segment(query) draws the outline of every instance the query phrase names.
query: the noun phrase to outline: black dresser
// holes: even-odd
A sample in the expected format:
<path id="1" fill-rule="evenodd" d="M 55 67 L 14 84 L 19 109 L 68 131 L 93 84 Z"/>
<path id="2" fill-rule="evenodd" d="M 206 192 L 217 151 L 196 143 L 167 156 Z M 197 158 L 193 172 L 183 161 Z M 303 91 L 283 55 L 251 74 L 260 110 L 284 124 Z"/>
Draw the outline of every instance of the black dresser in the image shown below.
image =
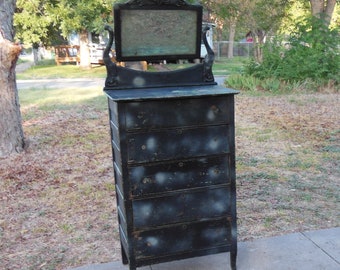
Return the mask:
<path id="1" fill-rule="evenodd" d="M 107 72 L 104 90 L 108 98 L 112 151 L 120 238 L 123 264 L 129 264 L 130 270 L 135 270 L 137 267 L 175 260 L 224 252 L 230 252 L 230 265 L 232 270 L 236 270 L 237 245 L 236 212 L 234 117 L 234 97 L 237 91 L 216 85 L 212 71 L 214 53 L 207 40 L 210 27 L 206 25 L 202 28 L 202 19 L 203 9 L 201 5 L 192 5 L 183 0 L 162 1 L 146 0 L 131 0 L 124 4 L 115 4 L 114 9 L 114 30 L 108 26 L 109 38 L 103 57 Z M 186 59 L 197 63 L 185 68 L 165 72 L 157 71 L 148 72 L 126 68 L 111 60 L 111 49 L 115 41 L 116 60 L 121 62 L 144 61 L 151 63 L 164 60 L 176 61 Z M 201 39 L 206 49 L 207 55 L 201 60 Z"/>
<path id="2" fill-rule="evenodd" d="M 129 263 L 131 270 L 140 266 L 204 255 L 230 251 L 232 269 L 236 269 L 236 255 L 237 251 L 236 230 L 235 159 L 234 126 L 234 95 L 238 92 L 216 85 L 209 86 L 174 87 L 126 90 L 107 90 L 110 120 L 119 225 L 120 236 L 122 248 L 123 263 Z"/>

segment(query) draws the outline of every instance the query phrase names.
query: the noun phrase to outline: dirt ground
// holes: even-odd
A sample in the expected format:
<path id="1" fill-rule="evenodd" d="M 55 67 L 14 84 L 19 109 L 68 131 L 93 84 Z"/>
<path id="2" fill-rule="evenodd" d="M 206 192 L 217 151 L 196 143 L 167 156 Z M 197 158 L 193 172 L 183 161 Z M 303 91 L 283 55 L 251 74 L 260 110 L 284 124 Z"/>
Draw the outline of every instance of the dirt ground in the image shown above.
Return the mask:
<path id="1" fill-rule="evenodd" d="M 58 110 L 44 110 L 33 107 L 23 107 L 24 127 L 29 146 L 25 152 L 0 161 L 0 269 L 64 269 L 89 264 L 120 260 L 120 247 L 117 229 L 115 198 L 107 109 L 95 109 L 87 105 L 80 105 Z M 241 94 L 236 97 L 236 135 L 238 238 L 242 241 L 294 232 L 340 226 L 340 199 L 340 94 L 306 94 L 278 96 L 252 96 Z"/>

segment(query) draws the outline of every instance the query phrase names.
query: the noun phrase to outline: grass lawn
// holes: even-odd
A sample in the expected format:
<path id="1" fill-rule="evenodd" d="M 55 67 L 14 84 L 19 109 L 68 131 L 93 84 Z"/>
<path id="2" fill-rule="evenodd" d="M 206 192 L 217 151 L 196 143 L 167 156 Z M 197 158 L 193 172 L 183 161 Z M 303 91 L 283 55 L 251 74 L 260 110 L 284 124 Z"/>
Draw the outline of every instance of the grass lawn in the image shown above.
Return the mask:
<path id="1" fill-rule="evenodd" d="M 236 74 L 241 73 L 242 70 L 244 65 L 248 59 L 249 58 L 241 57 L 235 57 L 231 59 L 223 58 L 222 58 L 215 60 L 213 67 L 213 74 L 216 75 L 225 75 Z"/>
<path id="2" fill-rule="evenodd" d="M 17 74 L 17 79 L 43 79 L 66 78 L 102 78 L 106 77 L 106 70 L 104 66 L 100 66 L 87 70 L 81 70 L 78 66 L 72 65 L 65 65 L 57 66 L 53 65 L 51 66 L 34 66 L 30 68 L 23 73 Z"/>
<path id="3" fill-rule="evenodd" d="M 33 66 L 21 73 L 17 73 L 17 79 L 25 80 L 26 79 L 44 79 L 67 78 L 106 78 L 106 70 L 105 66 L 95 66 L 90 69 L 80 69 L 79 66 L 74 65 L 70 64 L 57 66 L 54 61 L 50 60 L 43 60 L 37 66 Z"/>
<path id="4" fill-rule="evenodd" d="M 115 205 L 115 191 L 113 175 L 107 106 L 106 99 L 100 89 L 30 89 L 19 91 L 25 136 L 29 144 L 25 152 L 0 161 L 0 196 L 1 200 L 0 215 L 0 244 L 1 264 L 4 269 L 63 269 L 88 264 L 120 260 L 120 248 L 117 224 L 117 211 Z M 318 93 L 286 95 L 257 94 L 253 95 L 243 92 L 236 96 L 236 134 L 238 233 L 239 241 L 284 234 L 292 232 L 340 226 L 340 182 L 340 119 L 339 95 Z"/>
<path id="5" fill-rule="evenodd" d="M 45 60 L 40 62 L 38 66 L 33 66 L 24 72 L 17 74 L 17 79 L 42 79 L 65 78 L 106 78 L 106 70 L 105 66 L 95 66 L 91 69 L 85 70 L 80 69 L 77 65 L 66 65 L 56 66 L 55 62 L 51 60 Z M 248 58 L 243 58 L 235 57 L 234 59 L 230 59 L 222 58 L 220 60 L 216 60 L 213 66 L 213 71 L 215 75 L 225 75 L 239 73 L 242 69 L 243 63 Z M 179 69 L 187 67 L 193 64 L 169 64 L 165 65 L 166 69 L 171 70 Z M 152 66 L 148 66 L 149 71 L 153 71 L 157 69 Z"/>

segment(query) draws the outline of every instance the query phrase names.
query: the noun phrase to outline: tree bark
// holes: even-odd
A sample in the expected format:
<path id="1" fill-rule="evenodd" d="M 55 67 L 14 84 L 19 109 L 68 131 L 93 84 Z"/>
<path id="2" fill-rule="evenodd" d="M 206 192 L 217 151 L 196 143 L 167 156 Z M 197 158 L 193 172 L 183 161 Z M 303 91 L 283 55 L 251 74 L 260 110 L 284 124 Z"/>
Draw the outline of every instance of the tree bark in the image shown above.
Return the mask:
<path id="1" fill-rule="evenodd" d="M 1 113 L 0 122 L 0 157 L 5 157 L 15 152 L 21 152 L 24 148 L 25 144 L 18 94 L 16 83 L 15 66 L 21 50 L 20 46 L 12 42 L 14 33 L 13 30 L 13 15 L 16 1 L 1 1 L 0 2 L 0 115 Z"/>
<path id="2" fill-rule="evenodd" d="M 262 63 L 263 61 L 263 46 L 266 40 L 266 32 L 263 30 L 255 30 L 251 33 L 253 33 L 254 54 L 254 56 L 257 62 Z"/>
<path id="3" fill-rule="evenodd" d="M 229 35 L 228 52 L 227 58 L 229 59 L 233 58 L 234 41 L 235 37 L 236 29 L 236 19 L 232 19 L 230 20 Z"/>
<path id="4" fill-rule="evenodd" d="M 88 33 L 86 30 L 82 30 L 84 31 L 81 31 L 79 36 L 80 38 L 80 68 L 86 69 L 90 69 L 91 68 L 90 57 L 90 52 L 88 44 L 89 42 Z"/>
<path id="5" fill-rule="evenodd" d="M 310 0 L 312 16 L 324 19 L 327 26 L 329 26 L 335 7 L 336 4 L 336 0 Z"/>
<path id="6" fill-rule="evenodd" d="M 35 43 L 32 45 L 33 61 L 34 65 L 38 65 L 39 59 L 38 51 L 39 47 L 39 44 Z"/>

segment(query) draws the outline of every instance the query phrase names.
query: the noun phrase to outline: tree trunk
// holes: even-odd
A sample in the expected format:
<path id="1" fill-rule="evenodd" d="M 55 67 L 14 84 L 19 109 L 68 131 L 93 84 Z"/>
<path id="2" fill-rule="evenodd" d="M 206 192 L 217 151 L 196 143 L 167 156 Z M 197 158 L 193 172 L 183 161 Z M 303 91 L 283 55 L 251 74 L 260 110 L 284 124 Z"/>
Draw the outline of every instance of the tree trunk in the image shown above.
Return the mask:
<path id="1" fill-rule="evenodd" d="M 261 30 L 254 30 L 253 32 L 252 30 L 254 49 L 254 56 L 256 60 L 258 63 L 262 63 L 263 59 L 263 46 L 266 39 L 266 35 L 265 31 Z"/>
<path id="2" fill-rule="evenodd" d="M 231 59 L 232 58 L 233 58 L 234 41 L 235 37 L 236 29 L 236 22 L 233 20 L 230 21 L 229 34 L 229 38 L 228 49 L 228 53 L 227 58 Z"/>
<path id="3" fill-rule="evenodd" d="M 33 59 L 33 61 L 34 65 L 38 65 L 39 59 L 38 51 L 39 47 L 39 44 L 35 43 L 34 43 L 32 47 Z"/>
<path id="4" fill-rule="evenodd" d="M 310 0 L 312 14 L 313 16 L 317 16 L 321 13 L 323 12 L 324 4 L 324 0 Z"/>
<path id="5" fill-rule="evenodd" d="M 15 1 L 0 1 L 0 80 L 0 115 L 1 113 L 0 121 L 0 157 L 5 157 L 15 152 L 21 152 L 24 148 L 24 136 L 22 126 L 22 121 L 16 83 L 15 69 L 17 60 L 21 50 L 21 46 L 12 43 L 13 37 L 13 16 L 15 5 Z"/>
<path id="6" fill-rule="evenodd" d="M 335 7 L 336 3 L 336 0 L 310 0 L 311 8 L 312 15 L 316 17 L 324 19 L 327 26 L 329 26 Z"/>
<path id="7" fill-rule="evenodd" d="M 86 69 L 90 69 L 91 68 L 90 57 L 90 52 L 88 44 L 89 42 L 88 33 L 86 30 L 82 30 L 84 31 L 81 31 L 79 37 L 80 35 L 80 68 Z"/>

